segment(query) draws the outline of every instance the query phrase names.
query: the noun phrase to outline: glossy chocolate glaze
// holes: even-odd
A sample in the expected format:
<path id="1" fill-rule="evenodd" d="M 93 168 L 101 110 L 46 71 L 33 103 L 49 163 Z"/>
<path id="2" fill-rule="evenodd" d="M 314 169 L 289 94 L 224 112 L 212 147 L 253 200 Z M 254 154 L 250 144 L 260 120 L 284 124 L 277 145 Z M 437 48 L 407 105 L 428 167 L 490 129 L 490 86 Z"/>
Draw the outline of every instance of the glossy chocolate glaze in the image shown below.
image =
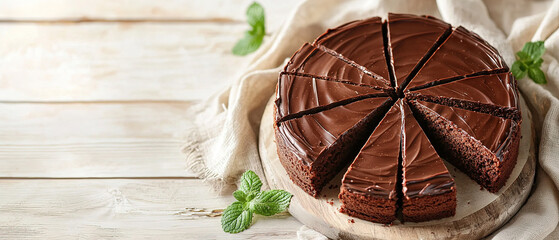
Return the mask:
<path id="1" fill-rule="evenodd" d="M 346 101 L 356 97 L 379 94 L 384 94 L 383 91 L 367 87 L 358 86 L 314 78 L 294 75 L 282 74 L 279 79 L 276 102 L 278 113 L 277 115 L 278 119 L 288 115 L 310 110 L 319 107 L 327 107 L 333 103 Z"/>
<path id="2" fill-rule="evenodd" d="M 294 154 L 306 164 L 309 165 L 313 163 L 325 148 L 333 144 L 341 135 L 352 127 L 370 113 L 374 109 L 378 107 L 388 99 L 387 97 L 381 97 L 379 98 L 369 98 L 345 105 L 336 107 L 328 110 L 317 113 L 304 116 L 279 123 L 278 128 L 282 142 L 288 148 L 292 149 Z"/>
<path id="3" fill-rule="evenodd" d="M 329 78 L 341 81 L 345 81 L 359 85 L 366 85 L 378 88 L 389 88 L 390 86 L 388 80 L 381 79 L 373 77 L 374 74 L 366 74 L 368 70 L 355 66 L 350 63 L 344 61 L 337 57 L 323 51 L 307 43 L 300 48 L 300 50 L 295 53 L 283 71 L 295 73 L 300 73 Z"/>
<path id="4" fill-rule="evenodd" d="M 497 155 L 498 158 L 501 159 L 501 151 L 507 147 L 510 143 L 509 139 L 515 129 L 514 127 L 516 123 L 512 120 L 493 116 L 488 114 L 471 111 L 458 108 L 441 105 L 434 103 L 422 101 L 417 101 L 417 102 L 439 114 L 440 115 L 455 124 L 470 136 L 479 141 L 486 147 Z"/>
<path id="5" fill-rule="evenodd" d="M 328 30 L 314 41 L 313 45 L 318 46 L 322 46 L 333 51 L 363 67 L 375 74 L 384 79 L 389 80 L 389 75 L 384 50 L 382 26 L 382 20 L 379 16 L 367 19 L 348 23 L 333 29 Z"/>
<path id="6" fill-rule="evenodd" d="M 326 150 L 349 129 L 386 101 L 386 97 L 367 98 L 359 101 L 360 96 L 382 92 L 389 93 L 394 101 L 398 99 L 375 129 L 344 176 L 342 187 L 352 193 L 394 200 L 402 193 L 409 198 L 446 193 L 454 190 L 454 182 L 427 137 L 413 117 L 403 99 L 412 94 L 457 99 L 453 104 L 469 101 L 496 107 L 518 107 L 518 98 L 514 80 L 508 72 L 508 68 L 496 50 L 475 34 L 461 27 L 451 30 L 449 25 L 434 18 L 400 14 L 389 14 L 388 22 L 383 23 L 379 17 L 351 22 L 327 31 L 312 44 L 306 44 L 294 54 L 281 75 L 277 90 L 276 115 L 285 117 L 276 121 L 278 143 L 290 150 L 295 158 L 299 158 L 302 164 L 310 166 L 318 159 L 325 160 Z M 500 152 L 508 149 L 510 135 L 517 130 L 516 122 L 487 114 L 426 102 L 407 99 L 449 120 L 500 157 Z M 398 88 L 391 87 L 390 79 L 396 79 Z M 335 146 L 356 148 L 360 146 L 346 144 Z"/>
<path id="7" fill-rule="evenodd" d="M 413 90 L 409 92 L 438 97 L 445 97 L 487 104 L 496 105 L 502 107 L 510 107 L 514 108 L 518 107 L 518 97 L 513 81 L 511 73 L 499 73 L 501 74 L 486 75 L 466 78 L 413 91 Z"/>
<path id="8" fill-rule="evenodd" d="M 452 27 L 448 24 L 435 18 L 424 16 L 420 16 L 408 14 L 400 14 L 388 13 L 388 26 L 387 26 L 393 65 L 397 86 L 401 85 L 413 69 L 429 50 L 445 32 Z"/>
<path id="9" fill-rule="evenodd" d="M 406 89 L 409 89 L 443 79 L 473 74 L 486 71 L 493 71 L 499 69 L 506 69 L 508 68 L 497 50 L 490 45 L 476 34 L 460 26 L 454 30 L 447 40 L 439 47 L 408 85 Z"/>
<path id="10" fill-rule="evenodd" d="M 403 184 L 402 193 L 407 199 L 415 197 L 419 197 L 427 195 L 437 195 L 453 191 L 454 187 L 454 181 L 443 162 L 437 153 L 413 115 L 407 103 L 401 105 L 403 130 L 402 145 Z"/>
<path id="11" fill-rule="evenodd" d="M 398 160 L 400 147 L 401 123 L 402 125 L 400 107 L 402 100 L 398 100 L 390 109 L 369 138 L 357 157 L 351 165 L 345 175 L 342 181 L 342 187 L 348 189 L 350 192 L 360 194 L 392 199 L 396 199 L 397 195 L 396 190 L 398 166 Z"/>

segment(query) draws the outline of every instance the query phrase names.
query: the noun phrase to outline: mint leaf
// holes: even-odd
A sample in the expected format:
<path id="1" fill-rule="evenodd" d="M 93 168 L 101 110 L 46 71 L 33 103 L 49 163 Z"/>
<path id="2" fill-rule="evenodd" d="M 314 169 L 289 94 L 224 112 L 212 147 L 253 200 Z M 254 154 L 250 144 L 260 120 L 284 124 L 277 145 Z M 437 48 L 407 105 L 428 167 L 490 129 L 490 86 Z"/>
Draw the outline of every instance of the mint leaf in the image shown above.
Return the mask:
<path id="1" fill-rule="evenodd" d="M 234 198 L 241 202 L 247 202 L 246 198 L 247 196 L 244 191 L 239 190 L 235 190 L 237 191 L 233 192 L 233 196 L 236 197 Z"/>
<path id="2" fill-rule="evenodd" d="M 263 7 L 258 3 L 257 2 L 253 2 L 248 8 L 246 13 L 247 17 L 247 22 L 248 20 L 249 25 L 254 27 L 257 26 L 263 26 L 265 23 L 265 15 Z"/>
<path id="3" fill-rule="evenodd" d="M 522 63 L 519 61 L 517 61 L 512 65 L 511 70 L 512 74 L 518 79 L 521 79 L 526 75 L 527 71 L 521 69 L 521 67 Z"/>
<path id="4" fill-rule="evenodd" d="M 253 214 L 251 210 L 246 208 L 244 203 L 239 202 L 235 202 L 226 208 L 221 218 L 221 223 L 223 231 L 230 233 L 237 233 L 243 231 L 249 227 L 252 221 Z"/>
<path id="5" fill-rule="evenodd" d="M 270 216 L 285 211 L 289 205 L 292 197 L 292 194 L 283 190 L 272 190 L 261 192 L 262 183 L 259 177 L 252 171 L 248 170 L 241 177 L 240 189 L 235 191 L 232 195 L 238 200 L 226 208 L 221 218 L 222 229 L 226 232 L 233 233 L 237 233 L 243 231 L 249 227 L 252 221 L 253 214 L 255 213 L 266 216 Z"/>
<path id="6" fill-rule="evenodd" d="M 535 82 L 539 84 L 547 83 L 545 75 L 540 68 L 544 60 L 543 61 L 542 57 L 545 51 L 545 46 L 543 41 L 539 41 L 535 42 L 527 42 L 524 46 L 522 50 L 516 53 L 518 59 L 514 63 L 511 68 L 511 71 L 515 78 L 519 79 L 523 78 L 527 75 Z"/>
<path id="7" fill-rule="evenodd" d="M 248 169 L 241 177 L 241 182 L 239 190 L 243 191 L 244 192 L 248 195 L 252 193 L 259 193 L 262 186 L 262 183 L 259 177 L 253 171 L 249 170 Z"/>
<path id="8" fill-rule="evenodd" d="M 531 59 L 534 60 L 538 59 L 542 57 L 545 51 L 544 41 L 538 41 L 536 42 L 527 42 L 524 46 L 522 50 L 522 52 L 526 53 L 526 54 L 530 55 Z"/>
<path id="9" fill-rule="evenodd" d="M 245 36 L 240 40 L 235 45 L 232 50 L 233 54 L 237 55 L 242 56 L 246 55 L 255 51 L 261 46 L 264 37 L 266 33 L 265 26 L 265 14 L 264 10 L 262 6 L 256 2 L 253 2 L 248 8 L 246 13 L 247 17 L 247 21 L 251 28 L 251 29 L 245 32 Z"/>
<path id="10" fill-rule="evenodd" d="M 261 46 L 263 39 L 264 35 L 257 36 L 246 33 L 244 38 L 238 41 L 232 50 L 233 54 L 240 56 L 244 56 L 255 51 Z"/>
<path id="11" fill-rule="evenodd" d="M 532 64 L 532 67 L 535 67 L 540 68 L 542 63 L 543 63 L 543 59 L 541 58 L 537 60 Z"/>
<path id="12" fill-rule="evenodd" d="M 539 84 L 543 84 L 547 83 L 545 75 L 543 71 L 539 68 L 530 68 L 528 71 L 528 76 L 535 82 Z"/>
<path id="13" fill-rule="evenodd" d="M 282 190 L 268 190 L 270 191 L 265 191 L 258 195 L 251 204 L 251 208 L 255 213 L 266 216 L 269 216 L 285 211 L 289 205 L 292 196 L 289 192 Z"/>
<path id="14" fill-rule="evenodd" d="M 523 61 L 531 59 L 531 57 L 528 53 L 520 51 L 515 54 L 519 57 L 519 59 Z"/>

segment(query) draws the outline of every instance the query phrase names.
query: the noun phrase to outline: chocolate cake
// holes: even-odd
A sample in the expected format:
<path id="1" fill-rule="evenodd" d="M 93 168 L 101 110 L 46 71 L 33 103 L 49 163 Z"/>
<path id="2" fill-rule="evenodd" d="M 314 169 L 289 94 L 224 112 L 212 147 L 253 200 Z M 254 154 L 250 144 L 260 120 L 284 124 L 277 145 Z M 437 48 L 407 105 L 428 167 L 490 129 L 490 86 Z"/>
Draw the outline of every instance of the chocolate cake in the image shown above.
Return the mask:
<path id="1" fill-rule="evenodd" d="M 518 110 L 518 99 L 515 82 L 510 72 L 497 74 L 487 75 L 457 79 L 456 80 L 426 88 L 421 88 L 407 92 L 408 98 L 428 101 L 450 106 L 458 106 L 465 109 L 496 115 L 502 117 L 519 120 L 521 116 Z"/>
<path id="2" fill-rule="evenodd" d="M 423 122 L 431 139 L 438 145 L 442 156 L 465 173 L 482 186 L 491 192 L 496 192 L 504 185 L 506 180 L 505 176 L 509 175 L 516 163 L 519 141 L 519 126 L 515 121 L 486 114 L 428 102 L 416 101 L 410 101 L 416 111 L 419 121 Z"/>
<path id="3" fill-rule="evenodd" d="M 384 223 L 389 223 L 396 219 L 397 201 L 397 180 L 399 164 L 398 163 L 400 144 L 400 136 L 402 127 L 401 112 L 399 108 L 401 104 L 402 100 L 398 100 L 396 104 L 392 106 L 373 132 L 347 171 L 342 181 L 340 198 L 344 203 L 342 210 L 350 215 L 375 222 Z"/>
<path id="4" fill-rule="evenodd" d="M 295 114 L 301 115 L 309 112 L 309 110 L 315 111 L 350 102 L 360 99 L 377 96 L 387 96 L 383 91 L 368 87 L 362 87 L 334 81 L 329 81 L 310 77 L 293 75 L 285 73 L 279 78 L 280 84 L 278 85 L 277 98 L 278 117 L 291 116 Z"/>
<path id="5" fill-rule="evenodd" d="M 389 79 L 389 69 L 385 61 L 383 30 L 383 26 L 382 19 L 378 17 L 374 17 L 364 21 L 356 21 L 345 24 L 337 28 L 329 30 L 316 39 L 313 44 L 328 53 L 359 69 L 378 80 L 388 84 L 385 80 Z"/>
<path id="6" fill-rule="evenodd" d="M 377 17 L 348 23 L 327 31 L 310 44 L 305 44 L 293 56 L 280 74 L 275 101 L 275 134 L 280 160 L 293 182 L 315 198 L 324 186 L 339 172 L 344 171 L 339 197 L 343 205 L 341 210 L 351 216 L 379 223 L 389 223 L 395 220 L 420 222 L 452 216 L 456 210 L 456 188 L 453 179 L 446 169 L 444 158 L 490 192 L 497 192 L 503 187 L 516 163 L 520 134 L 521 117 L 516 83 L 497 50 L 477 35 L 462 27 L 455 28 L 433 17 L 390 13 L 386 21 Z"/>
<path id="7" fill-rule="evenodd" d="M 419 17 L 414 15 L 402 14 L 396 14 L 388 13 L 387 29 L 388 47 L 391 54 L 390 64 L 393 65 L 396 83 L 395 87 L 401 86 L 411 73 L 415 66 L 421 66 L 420 61 L 427 56 L 430 49 L 435 47 L 437 41 L 441 41 L 445 39 L 451 31 L 451 26 L 443 21 L 427 16 Z"/>
<path id="8" fill-rule="evenodd" d="M 329 182 L 342 168 L 351 162 L 359 148 L 367 137 L 368 129 L 375 127 L 375 123 L 380 120 L 382 110 L 387 107 L 393 101 L 387 97 L 363 99 L 346 105 L 338 106 L 327 110 L 280 122 L 276 127 L 276 140 L 279 146 L 278 150 L 282 163 L 291 174 L 290 176 L 298 185 L 311 195 L 316 196 L 325 184 Z"/>
<path id="9" fill-rule="evenodd" d="M 402 191 L 403 195 L 402 204 L 402 215 L 404 221 L 412 221 L 416 222 L 439 218 L 452 216 L 455 214 L 456 202 L 456 193 L 454 185 L 454 181 L 440 157 L 437 153 L 421 127 L 414 117 L 408 104 L 401 104 L 403 130 L 401 143 L 402 174 Z"/>
<path id="10" fill-rule="evenodd" d="M 387 80 L 359 65 L 353 64 L 346 59 L 342 58 L 331 51 L 327 52 L 307 43 L 301 49 L 296 52 L 285 67 L 284 72 L 289 73 L 296 73 L 296 75 L 313 77 L 327 80 L 343 82 L 350 84 L 360 85 L 364 85 L 379 89 L 388 89 L 391 83 Z"/>
<path id="11" fill-rule="evenodd" d="M 459 77 L 482 75 L 489 73 L 508 71 L 508 68 L 498 51 L 476 34 L 460 26 L 459 25 L 450 35 L 431 55 L 419 70 L 417 74 L 409 83 L 405 83 L 403 88 L 408 89 L 434 83 L 434 82 L 447 80 Z"/>

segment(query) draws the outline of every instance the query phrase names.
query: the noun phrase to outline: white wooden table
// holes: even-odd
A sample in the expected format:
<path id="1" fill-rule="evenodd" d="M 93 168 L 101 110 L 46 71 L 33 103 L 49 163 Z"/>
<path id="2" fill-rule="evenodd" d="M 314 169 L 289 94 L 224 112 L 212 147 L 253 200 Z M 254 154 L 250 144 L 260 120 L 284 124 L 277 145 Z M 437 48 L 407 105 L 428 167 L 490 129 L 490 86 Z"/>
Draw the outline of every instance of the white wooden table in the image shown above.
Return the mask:
<path id="1" fill-rule="evenodd" d="M 3 0 L 0 4 L 0 239 L 139 239 L 143 238 L 174 239 L 281 239 L 296 238 L 296 230 L 302 225 L 288 214 L 260 220 L 247 231 L 234 235 L 223 233 L 220 226 L 220 212 L 234 199 L 230 196 L 220 197 L 211 192 L 205 184 L 186 169 L 180 150 L 185 119 L 190 118 L 184 111 L 195 102 L 221 88 L 249 58 L 232 56 L 231 48 L 247 28 L 244 13 L 251 0 L 176 0 L 170 1 L 128 0 Z M 298 0 L 259 0 L 266 10 L 268 32 L 274 32 L 285 19 Z"/>

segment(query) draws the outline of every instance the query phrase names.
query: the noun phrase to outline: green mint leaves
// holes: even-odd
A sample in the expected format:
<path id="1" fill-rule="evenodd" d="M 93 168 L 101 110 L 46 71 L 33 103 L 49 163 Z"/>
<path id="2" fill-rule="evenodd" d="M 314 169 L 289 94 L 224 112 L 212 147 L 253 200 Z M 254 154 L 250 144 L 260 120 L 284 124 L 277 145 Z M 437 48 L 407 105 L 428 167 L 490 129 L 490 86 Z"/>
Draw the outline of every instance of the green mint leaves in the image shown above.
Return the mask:
<path id="1" fill-rule="evenodd" d="M 228 206 L 225 210 L 221 218 L 222 227 L 225 232 L 232 233 L 237 233 L 243 231 L 248 228 L 252 221 L 253 213 L 249 208 L 248 210 L 247 204 L 237 201 Z"/>
<path id="2" fill-rule="evenodd" d="M 262 183 L 259 177 L 252 171 L 248 170 L 241 176 L 241 185 L 239 189 L 233 193 L 233 195 L 237 201 L 226 208 L 222 216 L 221 221 L 222 227 L 225 232 L 232 233 L 237 233 L 245 230 L 251 225 L 252 219 L 254 213 L 266 216 L 271 216 L 284 211 L 287 209 L 293 195 L 288 192 L 283 190 L 270 190 L 261 192 Z"/>
<path id="3" fill-rule="evenodd" d="M 542 57 L 545 51 L 544 41 L 538 41 L 536 42 L 527 42 L 524 46 L 522 50 L 516 53 L 517 59 L 512 66 L 511 70 L 513 75 L 518 79 L 524 78 L 527 74 L 530 79 L 539 84 L 543 84 L 547 83 L 547 81 L 544 72 L 540 68 L 543 62 Z"/>
<path id="4" fill-rule="evenodd" d="M 260 179 L 254 172 L 249 170 L 244 173 L 241 178 L 241 185 L 239 190 L 237 191 L 242 191 L 248 195 L 252 193 L 259 193 L 262 186 L 262 183 Z"/>
<path id="5" fill-rule="evenodd" d="M 248 22 L 252 29 L 245 32 L 245 36 L 240 40 L 235 45 L 232 50 L 233 54 L 243 56 L 253 52 L 257 50 L 260 46 L 266 33 L 265 28 L 265 15 L 263 7 L 259 3 L 253 2 L 248 8 L 246 13 Z"/>
<path id="6" fill-rule="evenodd" d="M 292 195 L 284 190 L 269 190 L 261 193 L 253 200 L 251 205 L 255 213 L 266 216 L 271 216 L 282 212 L 286 210 L 289 205 Z"/>

